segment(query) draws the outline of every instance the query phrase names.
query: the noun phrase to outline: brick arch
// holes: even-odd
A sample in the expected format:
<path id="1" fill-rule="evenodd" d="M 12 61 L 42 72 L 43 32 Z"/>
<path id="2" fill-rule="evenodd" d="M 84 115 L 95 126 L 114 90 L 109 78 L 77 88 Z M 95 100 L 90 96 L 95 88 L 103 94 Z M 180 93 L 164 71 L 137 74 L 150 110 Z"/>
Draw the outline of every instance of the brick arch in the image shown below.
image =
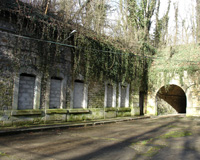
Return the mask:
<path id="1" fill-rule="evenodd" d="M 172 84 L 168 86 L 167 87 L 163 86 L 158 90 L 156 94 L 156 98 L 157 114 L 162 114 L 179 113 L 186 113 L 187 102 L 187 98 L 185 93 L 183 89 L 177 85 Z"/>

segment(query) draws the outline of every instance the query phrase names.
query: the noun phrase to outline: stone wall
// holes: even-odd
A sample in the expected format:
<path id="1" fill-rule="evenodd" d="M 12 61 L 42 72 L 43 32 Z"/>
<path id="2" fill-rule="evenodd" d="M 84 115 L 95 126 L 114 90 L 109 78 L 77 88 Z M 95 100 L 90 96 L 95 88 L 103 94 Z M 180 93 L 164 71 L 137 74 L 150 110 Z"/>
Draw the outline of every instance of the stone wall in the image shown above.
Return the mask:
<path id="1" fill-rule="evenodd" d="M 157 98 L 157 115 L 161 115 L 174 114 L 178 113 L 173 107 L 164 100 L 158 97 Z"/>
<path id="2" fill-rule="evenodd" d="M 3 15 L 0 19 L 0 78 L 0 126 L 23 125 L 31 124 L 63 122 L 92 119 L 109 118 L 120 116 L 124 116 L 137 115 L 137 110 L 127 103 L 126 110 L 119 109 L 117 104 L 118 90 L 116 93 L 116 86 L 109 86 L 106 88 L 106 82 L 97 82 L 99 81 L 84 83 L 72 82 L 71 71 L 71 49 L 67 47 L 59 46 L 52 44 L 31 39 L 30 34 L 25 30 L 21 33 L 25 38 L 19 36 L 17 25 L 15 25 L 15 21 L 8 21 Z M 125 107 L 125 99 L 127 99 L 127 90 L 123 88 L 121 90 L 121 107 Z M 136 98 L 133 103 L 138 103 Z M 130 96 L 131 100 L 134 97 Z M 59 50 L 57 53 L 55 49 Z M 107 101 L 106 106 L 105 101 Z"/>
<path id="3" fill-rule="evenodd" d="M 200 103 L 199 94 L 200 88 L 199 81 L 200 83 L 199 75 L 199 71 L 198 71 L 191 73 L 186 72 L 188 71 L 183 71 L 182 77 L 181 77 L 178 75 L 174 75 L 169 82 L 168 86 L 176 86 L 181 89 L 184 93 L 186 97 L 186 115 L 188 116 L 192 116 L 197 115 L 195 116 L 200 116 L 200 111 L 199 113 L 200 107 Z M 161 84 L 153 86 L 149 91 L 148 96 L 147 113 L 151 115 L 157 115 L 158 110 L 157 106 L 158 107 L 156 99 L 157 95 L 159 91 L 164 85 L 164 80 L 163 82 L 161 81 L 165 79 L 162 76 L 158 78 L 160 78 Z M 185 103 L 183 100 L 184 97 L 179 95 L 180 96 L 175 95 L 175 96 L 168 97 L 166 100 L 168 99 L 170 105 L 172 106 L 174 105 L 175 106 L 174 109 L 176 109 L 180 110 L 181 106 L 185 105 Z"/>
<path id="4" fill-rule="evenodd" d="M 103 108 L 104 106 L 104 101 L 105 85 L 103 83 L 95 82 L 90 82 L 89 86 L 88 87 L 88 108 Z"/>

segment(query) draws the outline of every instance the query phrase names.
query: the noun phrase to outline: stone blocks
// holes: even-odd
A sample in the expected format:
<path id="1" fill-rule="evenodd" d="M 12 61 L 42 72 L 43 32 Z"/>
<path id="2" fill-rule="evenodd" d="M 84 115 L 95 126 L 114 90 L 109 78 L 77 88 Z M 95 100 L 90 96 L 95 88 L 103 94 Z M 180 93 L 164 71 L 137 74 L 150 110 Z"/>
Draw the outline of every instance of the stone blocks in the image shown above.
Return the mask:
<path id="1" fill-rule="evenodd" d="M 18 104 L 18 108 L 19 110 L 24 109 L 33 109 L 34 94 L 35 78 L 36 77 L 26 76 L 21 75 L 20 77 L 19 86 Z"/>
<path id="2" fill-rule="evenodd" d="M 51 109 L 60 108 L 61 94 L 61 80 L 57 79 L 51 79 L 50 92 L 50 99 L 49 108 Z"/>

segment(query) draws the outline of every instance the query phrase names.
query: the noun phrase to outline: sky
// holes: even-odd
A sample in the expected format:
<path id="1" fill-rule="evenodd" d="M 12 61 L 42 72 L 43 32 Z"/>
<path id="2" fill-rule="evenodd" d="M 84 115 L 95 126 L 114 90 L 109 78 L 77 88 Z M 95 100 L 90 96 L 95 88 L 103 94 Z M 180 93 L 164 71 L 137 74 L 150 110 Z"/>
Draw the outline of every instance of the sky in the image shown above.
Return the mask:
<path id="1" fill-rule="evenodd" d="M 185 20 L 185 27 L 186 25 L 188 35 L 190 35 L 188 39 L 189 42 L 193 41 L 192 40 L 191 31 L 192 33 L 192 22 L 195 22 L 195 14 L 196 0 L 171 0 L 171 6 L 169 14 L 169 33 L 171 36 L 171 38 L 174 34 L 175 28 L 175 12 L 174 5 L 178 5 L 179 13 L 178 17 L 179 31 L 179 43 L 187 43 L 187 41 L 185 29 L 183 30 L 182 27 L 182 21 Z M 166 13 L 168 4 L 168 0 L 161 0 L 160 13 L 160 18 L 164 14 Z M 184 34 L 182 38 L 182 33 Z M 185 31 L 183 32 L 181 31 Z"/>
<path id="2" fill-rule="evenodd" d="M 171 0 L 171 8 L 169 14 L 169 34 L 173 35 L 174 34 L 175 26 L 175 14 L 174 5 L 177 4 L 179 8 L 179 17 L 178 15 L 179 22 L 179 26 L 180 34 L 182 31 L 182 27 L 181 29 L 182 23 L 182 21 L 185 20 L 186 22 L 186 28 L 188 28 L 188 33 L 191 32 L 191 28 L 192 21 L 195 21 L 195 12 L 196 0 Z M 109 23 L 112 24 L 116 23 L 116 22 L 119 18 L 119 13 L 117 12 L 120 0 L 108 0 L 110 5 L 112 6 L 112 9 L 116 9 L 116 11 L 109 15 L 108 20 L 109 18 Z M 160 12 L 160 17 L 161 17 L 166 13 L 168 5 L 168 0 L 159 0 L 161 1 Z M 32 0 L 20 0 L 23 1 L 34 1 Z M 154 18 L 154 24 L 155 22 L 155 16 Z M 153 28 L 151 32 L 153 33 Z M 151 26 L 155 26 L 155 23 L 154 25 Z M 39 1 L 41 0 L 37 0 Z M 75 0 L 77 1 L 79 0 Z M 83 1 L 85 0 L 81 0 Z"/>
<path id="3" fill-rule="evenodd" d="M 187 29 L 187 32 L 190 33 L 192 29 L 192 27 L 191 25 L 193 20 L 195 23 L 195 14 L 196 0 L 171 0 L 171 6 L 169 14 L 169 35 L 170 33 L 172 37 L 173 36 L 175 28 L 175 12 L 174 5 L 178 5 L 179 11 L 178 19 L 179 23 L 179 36 L 182 36 L 182 21 L 185 20 L 185 24 Z M 160 18 L 166 13 L 168 5 L 168 0 L 159 0 L 161 1 L 160 12 Z M 119 0 L 110 0 L 110 4 L 111 4 L 113 8 L 117 8 L 119 5 Z M 119 16 L 117 12 L 115 12 L 109 16 L 109 19 L 111 19 L 115 20 L 119 18 Z M 184 43 L 183 41 L 185 41 L 184 38 L 179 37 L 180 41 L 182 41 L 182 42 L 179 43 Z M 152 26 L 155 26 L 155 18 L 155 16 L 153 21 L 154 23 Z M 153 27 L 152 28 L 151 34 L 152 32 L 153 34 Z"/>
<path id="4" fill-rule="evenodd" d="M 190 22 L 190 20 L 196 18 L 194 17 L 195 13 L 195 8 L 196 4 L 195 0 L 171 0 L 171 7 L 169 15 L 170 19 L 170 25 L 171 27 L 175 25 L 174 22 L 175 22 L 174 15 L 175 15 L 174 4 L 178 4 L 179 10 L 179 22 L 181 22 L 184 18 L 189 24 Z M 166 11 L 167 9 L 168 2 L 167 0 L 161 0 L 161 8 L 160 12 L 162 16 Z"/>

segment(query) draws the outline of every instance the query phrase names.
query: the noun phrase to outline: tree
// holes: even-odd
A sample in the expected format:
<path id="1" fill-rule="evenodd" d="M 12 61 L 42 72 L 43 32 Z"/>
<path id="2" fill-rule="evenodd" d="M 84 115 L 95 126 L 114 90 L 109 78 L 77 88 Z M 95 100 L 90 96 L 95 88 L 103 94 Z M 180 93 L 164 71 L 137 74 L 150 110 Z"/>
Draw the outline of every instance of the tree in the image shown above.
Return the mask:
<path id="1" fill-rule="evenodd" d="M 64 18 L 66 22 L 72 21 L 73 22 L 81 25 L 85 28 L 93 30 L 98 34 L 99 34 L 103 33 L 104 27 L 105 29 L 107 12 L 109 9 L 109 5 L 107 4 L 108 0 L 60 0 L 59 3 L 59 12 L 61 12 L 61 11 L 65 14 Z"/>
<path id="2" fill-rule="evenodd" d="M 160 17 L 159 19 L 160 4 L 160 0 L 158 2 L 157 8 L 156 19 L 156 23 L 154 31 L 154 46 L 157 48 L 161 47 L 163 44 L 165 47 L 168 40 L 168 29 L 169 17 L 169 13 L 171 4 L 171 0 L 168 1 L 168 7 L 166 12 L 161 19 Z"/>
<path id="3" fill-rule="evenodd" d="M 200 43 L 200 0 L 196 0 L 196 19 L 197 27 L 196 32 L 197 30 L 196 36 L 197 34 L 196 39 L 197 43 Z"/>
<path id="4" fill-rule="evenodd" d="M 179 11 L 178 4 L 174 4 L 175 14 L 175 31 L 174 40 L 174 44 L 177 45 L 178 39 L 179 30 L 178 19 L 178 15 Z"/>

